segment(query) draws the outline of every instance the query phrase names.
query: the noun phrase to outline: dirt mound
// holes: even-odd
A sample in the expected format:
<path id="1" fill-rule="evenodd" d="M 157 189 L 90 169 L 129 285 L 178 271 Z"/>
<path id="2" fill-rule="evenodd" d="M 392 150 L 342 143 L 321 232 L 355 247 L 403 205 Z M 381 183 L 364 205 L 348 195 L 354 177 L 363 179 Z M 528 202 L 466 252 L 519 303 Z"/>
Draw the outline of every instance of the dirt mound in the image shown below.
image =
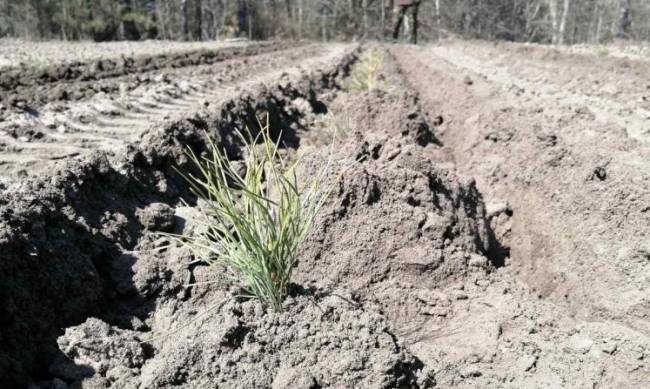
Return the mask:
<path id="1" fill-rule="evenodd" d="M 490 266 L 489 256 L 497 264 L 498 245 L 488 222 L 482 197 L 472 180 L 461 180 L 443 164 L 434 162 L 432 156 L 442 158 L 440 142 L 433 133 L 435 129 L 423 112 L 417 96 L 408 89 L 392 58 L 387 57 L 377 76 L 382 86 L 369 91 L 342 95 L 331 102 L 331 110 L 348 117 L 353 132 L 341 141 L 333 155 L 327 157 L 336 161 L 340 176 L 332 197 L 317 220 L 313 238 L 307 242 L 300 266 L 309 277 L 305 282 L 313 282 L 320 287 L 341 286 L 361 290 L 379 282 L 388 281 L 428 287 L 433 287 L 449 277 L 464 277 L 470 262 L 486 268 Z M 307 159 L 306 176 L 311 175 L 323 159 Z"/>
<path id="2" fill-rule="evenodd" d="M 198 387 L 217 384 L 224 387 L 425 387 L 435 386 L 433 372 L 408 350 L 398 334 L 423 321 L 448 315 L 449 299 L 434 290 L 476 272 L 486 274 L 494 268 L 493 248 L 498 246 L 488 222 L 482 198 L 471 180 L 463 181 L 429 158 L 440 153 L 440 145 L 415 95 L 390 87 L 401 81 L 386 74 L 386 88 L 362 93 L 341 92 L 339 79 L 347 74 L 356 57 L 354 53 L 333 68 L 235 98 L 209 113 L 166 125 L 163 131 L 150 131 L 119 160 L 98 156 L 90 160 L 68 164 L 48 181 L 30 181 L 14 191 L 2 208 L 7 235 L 2 242 L 16 273 L 3 281 L 14 283 L 5 296 L 14 302 L 5 312 L 3 349 L 15 359 L 3 359 L 8 385 L 47 370 L 42 386 L 61 385 L 92 387 Z M 307 150 L 303 174 L 316 171 L 331 156 L 343 172 L 338 182 L 334 171 L 329 176 L 336 187 L 303 247 L 293 286 L 283 313 L 266 312 L 257 302 L 238 300 L 236 291 L 224 291 L 216 271 L 192 261 L 190 253 L 155 234 L 159 231 L 192 231 L 192 197 L 172 167 L 189 168 L 182 148 L 190 145 L 198 154 L 206 150 L 204 130 L 214 134 L 233 159 L 240 156 L 238 140 L 232 136 L 233 128 L 255 127 L 259 113 L 268 114 L 273 129 L 281 130 L 284 148 Z M 309 148 L 310 130 L 314 122 L 355 100 L 348 112 L 355 127 L 330 156 Z M 18 271 L 26 259 L 43 262 L 31 272 Z M 11 335 L 27 329 L 38 334 L 27 341 Z M 42 350 L 41 359 L 34 358 L 34 349 Z M 19 316 L 18 306 L 30 314 Z M 42 225 L 32 221 L 46 216 Z M 391 72 L 389 60 L 385 72 Z"/>
<path id="3" fill-rule="evenodd" d="M 188 388 L 211 386 L 230 387 L 316 388 L 326 386 L 344 387 L 413 388 L 430 385 L 430 381 L 422 372 L 422 364 L 404 349 L 391 332 L 385 318 L 376 312 L 366 311 L 335 295 L 322 296 L 300 295 L 289 298 L 282 314 L 267 313 L 255 302 L 236 303 L 226 296 L 210 295 L 210 299 L 228 301 L 224 306 L 188 329 L 156 342 L 155 355 L 148 355 L 146 344 L 140 343 L 142 336 L 139 332 L 116 329 L 96 319 L 89 319 L 80 326 L 68 329 L 58 341 L 68 358 L 75 361 L 79 375 L 67 379 L 84 377 L 79 365 L 88 366 L 96 373 L 91 385 L 106 387 L 133 387 L 164 388 L 172 386 Z M 60 365 L 56 371 L 73 371 L 73 365 Z"/>
<path id="4" fill-rule="evenodd" d="M 433 291 L 477 273 L 486 273 L 503 264 L 504 249 L 496 240 L 488 219 L 482 197 L 472 180 L 462 180 L 446 168 L 447 164 L 435 163 L 432 156 L 444 157 L 437 139 L 415 96 L 398 87 L 399 79 L 387 81 L 386 89 L 341 96 L 330 104 L 338 110 L 355 107 L 346 111 L 356 131 L 342 141 L 333 156 L 306 158 L 306 176 L 314 174 L 325 158 L 332 158 L 338 167 L 330 179 L 341 173 L 332 196 L 317 219 L 312 235 L 305 243 L 299 264 L 297 283 L 325 290 L 345 288 L 364 306 L 378 307 L 399 334 L 431 319 L 447 316 L 450 311 L 448 297 Z M 387 63 L 385 71 L 389 72 L 391 64 Z M 355 105 L 347 104 L 354 99 Z"/>
<path id="5" fill-rule="evenodd" d="M 171 170 L 170 155 L 161 147 L 155 158 L 147 159 L 144 152 L 130 154 L 132 164 L 116 167 L 103 155 L 80 161 L 67 163 L 63 169 L 46 180 L 24 183 L 20 190 L 8 192 L 0 207 L 0 247 L 3 252 L 3 263 L 6 270 L 0 278 L 0 283 L 7 286 L 2 290 L 1 300 L 2 330 L 0 367 L 3 386 L 12 387 L 36 371 L 43 371 L 58 350 L 54 341 L 60 328 L 105 310 L 113 293 L 108 277 L 110 263 L 134 245 L 141 228 L 135 211 L 153 202 L 171 202 L 184 191 L 175 181 L 164 176 Z M 189 128 L 195 133 L 196 127 L 174 127 L 177 134 Z M 192 145 L 192 139 L 180 138 Z"/>
<path id="6" fill-rule="evenodd" d="M 425 286 L 433 286 L 451 275 L 462 276 L 467 268 L 471 253 L 476 256 L 487 255 L 494 244 L 485 213 L 485 207 L 481 197 L 472 181 L 461 182 L 450 172 L 437 166 L 426 155 L 427 149 L 415 143 L 408 137 L 364 136 L 358 133 L 334 156 L 343 167 L 350 167 L 343 172 L 334 197 L 318 220 L 314 234 L 320 239 L 308 241 L 301 267 L 312 269 L 309 276 L 320 285 L 342 285 L 361 289 L 379 281 L 395 279 Z M 481 261 L 487 266 L 487 258 L 478 259 L 472 257 L 474 261 Z"/>
<path id="7" fill-rule="evenodd" d="M 332 156 L 340 166 L 354 166 L 345 171 L 334 195 L 325 207 L 304 247 L 291 295 L 280 314 L 266 312 L 258 302 L 241 302 L 220 287 L 214 269 L 199 266 L 191 268 L 187 279 L 196 284 L 189 293 L 183 294 L 181 262 L 189 257 L 184 248 L 176 248 L 156 254 L 136 255 L 138 265 L 130 268 L 136 286 L 125 289 L 157 308 L 144 322 L 143 329 L 123 330 L 97 319 L 89 319 L 81 325 L 67 329 L 58 342 L 68 359 L 60 361 L 49 370 L 61 378 L 70 381 L 82 379 L 89 369 L 95 374 L 83 384 L 116 387 L 198 387 L 216 384 L 225 387 L 319 388 L 329 386 L 399 388 L 433 387 L 435 383 L 430 370 L 406 349 L 394 332 L 398 316 L 408 310 L 404 320 L 420 315 L 444 315 L 444 309 L 430 288 L 475 269 L 482 270 L 492 267 L 485 256 L 492 243 L 481 197 L 471 182 L 461 183 L 454 175 L 432 165 L 426 154 L 436 144 L 417 142 L 405 127 L 396 129 L 400 136 L 387 137 L 381 129 L 368 128 L 367 134 L 356 133 Z M 324 155 L 313 153 L 305 157 L 305 175 L 322 165 Z M 146 252 L 156 244 L 142 239 L 138 250 Z M 160 285 L 155 274 L 172 274 L 165 285 Z M 398 100 L 381 98 L 385 106 Z M 371 93 L 364 98 L 375 99 L 377 94 Z M 177 210 L 177 214 L 185 214 L 192 210 Z M 423 121 L 423 132 L 431 132 Z M 77 376 L 62 374 L 77 371 Z"/>

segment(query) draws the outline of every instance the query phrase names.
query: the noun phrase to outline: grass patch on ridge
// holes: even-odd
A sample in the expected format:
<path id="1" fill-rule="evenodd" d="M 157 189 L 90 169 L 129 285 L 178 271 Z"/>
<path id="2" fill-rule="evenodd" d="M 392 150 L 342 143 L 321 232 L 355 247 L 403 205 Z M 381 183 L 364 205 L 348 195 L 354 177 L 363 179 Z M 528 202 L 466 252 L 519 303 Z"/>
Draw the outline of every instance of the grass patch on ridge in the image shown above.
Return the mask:
<path id="1" fill-rule="evenodd" d="M 188 155 L 199 172 L 195 175 L 184 175 L 190 184 L 194 194 L 202 200 L 197 221 L 204 231 L 197 236 L 185 236 L 179 237 L 193 252 L 196 257 L 212 265 L 222 265 L 227 271 L 227 279 L 243 291 L 242 297 L 258 299 L 266 306 L 280 312 L 297 259 L 298 248 L 308 233 L 315 217 L 332 189 L 321 186 L 330 162 L 305 186 L 301 186 L 296 173 L 300 159 L 289 165 L 278 151 L 279 143 L 270 139 L 268 121 L 256 137 L 237 133 L 245 145 L 244 159 L 245 171 L 239 165 L 228 159 L 226 153 L 210 139 L 211 155 L 199 157 L 190 150 Z"/>

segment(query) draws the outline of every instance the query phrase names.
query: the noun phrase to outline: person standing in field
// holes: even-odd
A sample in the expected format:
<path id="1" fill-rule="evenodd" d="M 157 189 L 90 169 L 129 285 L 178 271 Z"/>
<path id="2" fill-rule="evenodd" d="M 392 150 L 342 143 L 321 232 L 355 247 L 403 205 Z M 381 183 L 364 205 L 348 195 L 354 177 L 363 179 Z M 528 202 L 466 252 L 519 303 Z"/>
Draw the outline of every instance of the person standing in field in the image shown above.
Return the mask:
<path id="1" fill-rule="evenodd" d="M 396 16 L 393 32 L 393 40 L 397 40 L 402 23 L 405 16 L 410 12 L 412 21 L 411 28 L 411 43 L 416 44 L 417 42 L 418 16 L 418 11 L 420 0 L 394 0 L 395 7 L 394 12 Z"/>

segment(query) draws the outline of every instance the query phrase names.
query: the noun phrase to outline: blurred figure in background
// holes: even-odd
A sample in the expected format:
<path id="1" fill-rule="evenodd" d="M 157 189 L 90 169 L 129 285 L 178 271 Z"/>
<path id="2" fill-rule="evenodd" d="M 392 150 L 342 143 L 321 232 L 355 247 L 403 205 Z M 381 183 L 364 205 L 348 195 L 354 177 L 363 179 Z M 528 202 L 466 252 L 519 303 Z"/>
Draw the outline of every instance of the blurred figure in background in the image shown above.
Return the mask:
<path id="1" fill-rule="evenodd" d="M 418 16 L 417 18 L 420 0 L 394 0 L 394 12 L 396 16 L 393 32 L 393 41 L 398 39 L 400 29 L 404 19 L 410 11 L 411 20 L 412 22 L 410 26 L 411 38 L 411 43 L 416 44 L 417 42 Z"/>

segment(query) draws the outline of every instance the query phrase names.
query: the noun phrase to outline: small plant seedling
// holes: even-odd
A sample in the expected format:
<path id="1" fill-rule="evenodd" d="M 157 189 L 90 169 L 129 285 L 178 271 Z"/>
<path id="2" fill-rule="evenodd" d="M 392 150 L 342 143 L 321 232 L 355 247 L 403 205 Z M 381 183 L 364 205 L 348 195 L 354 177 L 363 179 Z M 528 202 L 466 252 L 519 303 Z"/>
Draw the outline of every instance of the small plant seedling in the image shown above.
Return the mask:
<path id="1" fill-rule="evenodd" d="M 369 91 L 377 87 L 377 74 L 379 69 L 383 63 L 384 59 L 383 53 L 378 49 L 373 49 L 365 52 L 360 61 L 353 70 L 350 76 L 349 89 L 353 91 Z"/>
<path id="2" fill-rule="evenodd" d="M 289 166 L 278 152 L 279 143 L 270 138 L 268 120 L 256 137 L 237 133 L 245 145 L 244 172 L 210 139 L 211 157 L 199 157 L 190 150 L 188 154 L 198 170 L 198 175 L 185 175 L 194 193 L 204 203 L 199 209 L 198 221 L 204 231 L 198 236 L 184 236 L 179 238 L 193 251 L 196 257 L 212 265 L 223 265 L 227 271 L 227 280 L 242 289 L 243 297 L 259 299 L 263 304 L 277 311 L 281 310 L 293 270 L 296 266 L 299 245 L 305 238 L 318 212 L 330 191 L 321 187 L 328 164 L 312 179 L 311 184 L 305 187 L 300 185 L 296 172 L 300 159 Z"/>
<path id="3" fill-rule="evenodd" d="M 337 113 L 330 111 L 326 117 L 327 123 L 326 127 L 334 140 L 344 138 L 348 136 L 353 130 L 353 125 L 350 113 L 346 111 L 346 112 Z"/>

